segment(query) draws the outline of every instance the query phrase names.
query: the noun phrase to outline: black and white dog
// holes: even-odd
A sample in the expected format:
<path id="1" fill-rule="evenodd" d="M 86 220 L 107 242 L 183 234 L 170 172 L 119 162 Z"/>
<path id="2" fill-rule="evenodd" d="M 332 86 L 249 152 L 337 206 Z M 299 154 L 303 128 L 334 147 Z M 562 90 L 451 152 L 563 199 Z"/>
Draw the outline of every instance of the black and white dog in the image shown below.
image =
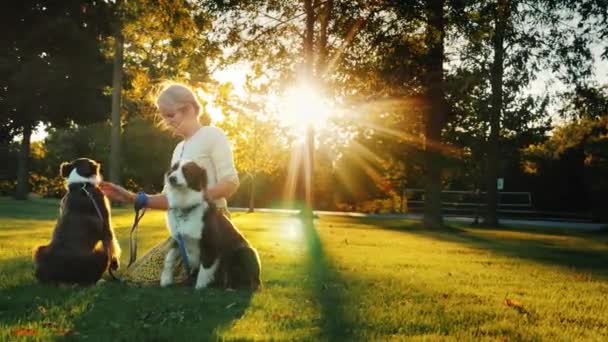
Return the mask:
<path id="1" fill-rule="evenodd" d="M 205 200 L 204 195 L 207 185 L 207 172 L 193 161 L 180 161 L 172 166 L 165 176 L 166 193 L 170 208 L 167 212 L 167 224 L 174 242 L 165 259 L 164 266 L 161 276 L 160 285 L 164 287 L 173 284 L 175 261 L 185 252 L 186 256 L 192 276 L 197 272 L 195 288 L 200 289 L 210 286 L 226 288 L 236 288 L 257 289 L 261 283 L 260 276 L 261 268 L 258 253 L 225 215 L 215 207 L 213 203 Z"/>
<path id="2" fill-rule="evenodd" d="M 62 163 L 60 167 L 60 173 L 62 177 L 67 178 L 67 193 L 61 200 L 59 217 L 54 230 L 50 244 L 37 247 L 34 252 L 35 276 L 41 283 L 67 283 L 83 285 L 90 285 L 95 284 L 109 267 L 113 270 L 117 269 L 121 250 L 112 229 L 109 204 L 107 199 L 98 187 L 100 180 L 100 165 L 95 161 L 85 158 L 81 158 L 68 163 Z M 101 240 L 102 248 L 96 247 Z"/>

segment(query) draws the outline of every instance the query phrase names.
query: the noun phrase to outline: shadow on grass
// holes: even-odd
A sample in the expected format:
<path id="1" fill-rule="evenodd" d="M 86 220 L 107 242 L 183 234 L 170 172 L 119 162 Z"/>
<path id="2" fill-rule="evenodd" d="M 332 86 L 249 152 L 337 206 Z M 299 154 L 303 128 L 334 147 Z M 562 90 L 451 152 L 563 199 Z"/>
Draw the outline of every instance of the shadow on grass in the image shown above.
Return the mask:
<path id="1" fill-rule="evenodd" d="M 412 221 L 404 225 L 404 221 L 393 220 L 389 221 L 363 219 L 356 219 L 361 223 L 374 225 L 384 229 L 406 232 L 444 241 L 470 244 L 476 247 L 485 249 L 504 256 L 527 259 L 544 264 L 574 268 L 578 271 L 591 272 L 608 277 L 608 240 L 605 241 L 606 245 L 606 250 L 591 249 L 584 245 L 574 247 L 566 246 L 560 242 L 541 235 L 558 235 L 566 238 L 571 237 L 597 242 L 598 238 L 603 239 L 597 232 L 562 231 L 549 229 L 507 228 L 472 228 L 450 227 L 437 231 L 424 229 L 420 223 Z M 492 235 L 492 232 L 500 232 L 503 231 L 526 233 L 529 238 L 509 236 Z"/>
<path id="2" fill-rule="evenodd" d="M 20 258 L 13 260 L 4 260 L 0 266 L 3 275 L 11 278 L 2 279 L 0 301 L 0 324 L 8 329 L 0 334 L 0 340 L 15 338 L 15 329 L 32 328 L 36 338 L 61 337 L 78 340 L 85 338 L 93 338 L 97 340 L 141 341 L 179 341 L 194 337 L 198 340 L 221 340 L 222 333 L 228 330 L 233 322 L 243 316 L 251 301 L 254 293 L 250 291 L 228 291 L 216 289 L 197 291 L 190 287 L 178 287 L 165 289 L 155 288 L 139 288 L 109 281 L 103 284 L 91 287 L 50 286 L 38 284 L 33 277 L 33 266 L 28 258 Z"/>
<path id="3" fill-rule="evenodd" d="M 301 221 L 308 249 L 307 271 L 309 278 L 312 282 L 312 289 L 313 295 L 317 300 L 321 310 L 321 320 L 320 325 L 322 337 L 331 340 L 347 339 L 353 336 L 356 326 L 353 322 L 349 320 L 344 310 L 346 305 L 345 298 L 345 292 L 348 291 L 348 285 L 346 281 L 341 278 L 331 261 L 327 257 L 324 252 L 322 243 L 313 220 L 309 218 L 302 218 Z"/>
<path id="4" fill-rule="evenodd" d="M 33 326 L 36 331 L 35 337 L 38 334 L 36 324 L 48 324 L 54 317 L 48 315 L 48 309 L 58 307 L 66 303 L 73 294 L 73 288 L 46 287 L 38 284 L 34 278 L 34 267 L 30 257 L 17 257 L 10 259 L 5 259 L 0 262 L 0 304 L 0 325 L 7 330 L 0 329 L 0 340 L 11 340 L 16 338 L 13 334 L 14 329 Z"/>
<path id="5" fill-rule="evenodd" d="M 251 301 L 253 295 L 251 291 L 228 291 L 216 289 L 197 291 L 190 287 L 178 287 L 165 289 L 157 288 L 137 288 L 111 282 L 98 287 L 94 304 L 90 309 L 75 320 L 75 329 L 83 334 L 97 337 L 104 336 L 108 338 L 129 341 L 186 341 L 193 338 L 197 340 L 221 340 L 222 333 L 230 328 L 231 324 L 243 316 Z"/>
<path id="6" fill-rule="evenodd" d="M 309 271 L 314 283 L 313 291 L 321 307 L 322 318 L 320 339 L 345 341 L 352 340 L 376 340 L 405 339 L 415 337 L 437 340 L 444 336 L 458 332 L 468 334 L 469 338 L 493 337 L 498 338 L 508 336 L 521 340 L 515 327 L 502 327 L 499 332 L 492 329 L 478 330 L 481 325 L 500 319 L 503 312 L 496 312 L 495 305 L 510 315 L 509 308 L 502 308 L 502 297 L 495 303 L 487 303 L 487 299 L 477 295 L 475 289 L 466 289 L 459 293 L 446 292 L 427 286 L 422 286 L 416 276 L 389 272 L 385 275 L 376 274 L 371 275 L 364 271 L 349 271 L 339 274 L 339 261 L 332 263 L 329 257 L 323 250 L 323 245 L 314 224 L 305 225 L 310 257 Z M 372 268 L 382 268 L 385 262 L 374 257 L 370 262 L 374 264 Z M 475 314 L 468 312 L 471 307 L 475 310 Z M 451 277 L 446 275 L 446 281 L 452 281 Z M 490 306 L 486 308 L 480 308 L 485 304 Z M 450 307 L 449 313 L 444 309 Z M 369 226 L 361 229 L 369 230 Z M 376 220 L 369 223 L 377 224 Z"/>

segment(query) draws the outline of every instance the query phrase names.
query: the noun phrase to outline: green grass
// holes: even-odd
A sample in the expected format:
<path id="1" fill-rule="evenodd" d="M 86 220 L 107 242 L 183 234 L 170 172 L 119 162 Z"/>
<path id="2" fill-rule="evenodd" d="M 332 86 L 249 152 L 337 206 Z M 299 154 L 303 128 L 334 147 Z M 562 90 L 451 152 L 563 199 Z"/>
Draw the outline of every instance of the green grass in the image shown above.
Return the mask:
<path id="1" fill-rule="evenodd" d="M 572 230 L 511 228 L 498 230 L 459 226 L 450 231 L 430 232 L 420 229 L 415 221 L 328 217 L 321 217 L 314 227 L 303 227 L 296 218 L 285 215 L 235 213 L 233 220 L 259 250 L 263 265 L 264 289 L 253 294 L 215 290 L 194 291 L 188 288 L 137 288 L 111 282 L 92 288 L 61 288 L 39 285 L 34 281 L 31 260 L 32 247 L 48 242 L 57 212 L 57 202 L 39 199 L 22 203 L 0 197 L 0 340 L 16 340 L 18 332 L 35 335 L 23 339 L 159 341 L 210 340 L 451 340 L 534 341 L 608 340 L 608 234 L 584 233 Z M 139 231 L 139 255 L 167 236 L 161 212 L 148 212 L 144 218 Z M 128 259 L 128 232 L 132 218 L 131 210 L 114 209 L 113 222 L 123 248 L 123 267 Z"/>

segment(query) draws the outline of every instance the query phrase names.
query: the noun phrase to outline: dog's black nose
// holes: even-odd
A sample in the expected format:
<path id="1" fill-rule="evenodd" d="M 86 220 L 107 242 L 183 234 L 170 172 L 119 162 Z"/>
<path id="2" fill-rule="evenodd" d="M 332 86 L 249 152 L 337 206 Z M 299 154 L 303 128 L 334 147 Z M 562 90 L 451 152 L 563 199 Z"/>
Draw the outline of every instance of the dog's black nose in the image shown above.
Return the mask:
<path id="1" fill-rule="evenodd" d="M 176 185 L 177 183 L 177 178 L 174 176 L 170 176 L 168 179 L 170 184 L 172 185 Z"/>

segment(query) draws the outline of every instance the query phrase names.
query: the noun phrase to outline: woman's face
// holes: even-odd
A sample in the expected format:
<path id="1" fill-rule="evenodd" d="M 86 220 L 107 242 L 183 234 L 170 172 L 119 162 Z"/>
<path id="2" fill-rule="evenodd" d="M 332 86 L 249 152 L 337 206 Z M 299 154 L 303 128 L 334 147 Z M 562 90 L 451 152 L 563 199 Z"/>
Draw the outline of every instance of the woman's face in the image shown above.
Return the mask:
<path id="1" fill-rule="evenodd" d="M 184 103 L 176 106 L 167 106 L 159 105 L 159 110 L 160 114 L 163 119 L 164 123 L 172 129 L 175 133 L 182 136 L 185 132 L 193 122 L 196 122 L 196 120 L 191 120 L 195 117 L 192 105 L 188 103 Z"/>

